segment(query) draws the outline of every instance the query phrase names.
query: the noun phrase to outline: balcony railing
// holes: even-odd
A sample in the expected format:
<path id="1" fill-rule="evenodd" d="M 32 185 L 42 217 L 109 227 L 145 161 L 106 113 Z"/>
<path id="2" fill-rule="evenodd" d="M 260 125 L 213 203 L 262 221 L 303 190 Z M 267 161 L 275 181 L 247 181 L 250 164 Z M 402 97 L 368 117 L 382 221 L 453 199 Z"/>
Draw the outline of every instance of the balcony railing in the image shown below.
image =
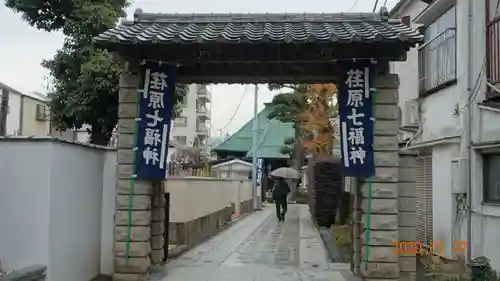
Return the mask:
<path id="1" fill-rule="evenodd" d="M 208 132 L 208 128 L 206 126 L 199 125 L 196 129 L 198 133 L 206 134 Z"/>
<path id="2" fill-rule="evenodd" d="M 456 28 L 449 28 L 444 31 L 434 38 L 422 45 L 419 49 L 419 94 L 424 95 L 428 94 L 456 81 Z"/>
<path id="3" fill-rule="evenodd" d="M 197 97 L 204 100 L 209 102 L 211 98 L 211 94 L 205 86 L 198 89 L 197 93 Z"/>
<path id="4" fill-rule="evenodd" d="M 495 85 L 500 83 L 500 15 L 487 24 L 487 36 L 486 40 L 487 56 L 487 73 L 488 79 L 491 84 Z"/>

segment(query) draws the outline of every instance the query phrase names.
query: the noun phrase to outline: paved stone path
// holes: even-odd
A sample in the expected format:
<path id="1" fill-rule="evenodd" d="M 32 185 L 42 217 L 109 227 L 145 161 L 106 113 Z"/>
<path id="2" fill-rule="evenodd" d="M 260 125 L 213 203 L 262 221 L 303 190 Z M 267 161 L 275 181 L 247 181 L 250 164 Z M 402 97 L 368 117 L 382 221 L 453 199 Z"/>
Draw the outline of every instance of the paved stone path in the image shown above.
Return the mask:
<path id="1" fill-rule="evenodd" d="M 311 219 L 306 205 L 289 205 L 289 209 L 284 223 L 278 223 L 275 215 L 273 206 L 268 206 L 263 209 L 240 221 L 222 233 L 184 254 L 166 265 L 163 273 L 154 274 L 151 279 L 159 281 L 255 281 L 345 281 L 358 280 L 349 273 L 349 264 L 330 264 L 320 236 Z"/>

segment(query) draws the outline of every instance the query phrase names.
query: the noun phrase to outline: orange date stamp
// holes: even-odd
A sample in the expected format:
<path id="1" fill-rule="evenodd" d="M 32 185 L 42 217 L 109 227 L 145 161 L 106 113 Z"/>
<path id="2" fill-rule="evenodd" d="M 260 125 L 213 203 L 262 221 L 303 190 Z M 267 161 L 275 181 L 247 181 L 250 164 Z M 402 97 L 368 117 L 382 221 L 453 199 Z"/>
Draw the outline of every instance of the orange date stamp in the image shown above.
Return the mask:
<path id="1" fill-rule="evenodd" d="M 443 242 L 441 241 L 429 241 L 429 243 L 424 243 L 420 241 L 393 241 L 392 244 L 396 247 L 393 250 L 393 254 L 398 255 L 418 255 L 424 251 L 428 251 L 430 253 L 434 253 L 440 255 L 444 255 Z M 465 254 L 467 246 L 467 242 L 455 240 L 452 244 L 452 249 L 453 255 L 460 254 Z"/>

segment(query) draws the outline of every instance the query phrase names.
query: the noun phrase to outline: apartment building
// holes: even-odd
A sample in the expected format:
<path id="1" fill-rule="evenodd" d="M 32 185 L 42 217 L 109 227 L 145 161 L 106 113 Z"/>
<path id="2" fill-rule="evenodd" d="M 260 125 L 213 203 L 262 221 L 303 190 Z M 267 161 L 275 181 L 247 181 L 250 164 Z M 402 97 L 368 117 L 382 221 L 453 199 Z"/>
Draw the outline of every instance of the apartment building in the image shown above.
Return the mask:
<path id="1" fill-rule="evenodd" d="M 206 85 L 201 85 L 193 84 L 189 86 L 189 90 L 181 105 L 182 111 L 181 115 L 172 122 L 170 137 L 170 142 L 176 147 L 181 147 L 185 146 L 202 148 L 208 151 L 209 147 L 207 141 L 210 136 L 210 108 L 209 106 L 211 94 L 208 90 Z M 89 126 L 85 124 L 82 128 L 75 130 L 68 130 L 64 132 L 52 132 L 52 135 L 63 138 L 84 142 L 88 142 L 90 137 L 88 133 Z M 110 145 L 116 145 L 116 136 L 111 141 Z"/>
<path id="2" fill-rule="evenodd" d="M 418 153 L 416 205 L 417 240 L 428 243 L 432 240 L 442 243 L 445 258 L 454 258 L 453 244 L 457 241 L 465 241 L 469 246 L 466 254 L 472 257 L 485 256 L 490 258 L 494 269 L 500 270 L 500 253 L 497 249 L 497 235 L 500 231 L 500 62 L 500 17 L 499 0 L 401 0 L 391 11 L 393 17 L 400 17 L 408 25 L 420 29 L 425 38 L 425 43 L 409 51 L 405 62 L 391 63 L 391 71 L 400 77 L 399 103 L 401 112 L 400 140 L 403 148 Z"/>
<path id="3" fill-rule="evenodd" d="M 211 116 L 210 107 L 211 94 L 206 85 L 193 84 L 189 86 L 189 90 L 182 103 L 182 113 L 180 116 L 173 120 L 171 130 L 170 137 L 175 145 L 201 148 L 208 150 L 207 140 L 210 136 L 210 120 Z"/>
<path id="4" fill-rule="evenodd" d="M 9 100 L 8 101 L 6 120 L 5 124 L 6 128 L 5 132 L 7 136 L 31 136 L 35 135 L 40 136 L 46 136 L 50 134 L 50 114 L 47 97 L 39 93 L 23 93 L 0 82 L 0 101 L 4 98 Z"/>

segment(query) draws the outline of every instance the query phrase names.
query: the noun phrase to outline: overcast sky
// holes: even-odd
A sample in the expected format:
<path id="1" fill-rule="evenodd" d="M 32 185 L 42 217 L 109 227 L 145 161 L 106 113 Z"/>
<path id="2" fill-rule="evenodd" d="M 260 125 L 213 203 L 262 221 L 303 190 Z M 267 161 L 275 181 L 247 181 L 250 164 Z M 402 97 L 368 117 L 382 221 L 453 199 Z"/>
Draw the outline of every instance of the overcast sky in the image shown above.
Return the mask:
<path id="1" fill-rule="evenodd" d="M 46 92 L 48 74 L 46 70 L 40 66 L 41 59 L 50 59 L 62 44 L 63 38 L 59 32 L 48 33 L 39 31 L 25 23 L 20 16 L 5 7 L 2 2 L 0 9 L 0 81 L 22 92 Z M 127 11 L 129 20 L 135 9 L 142 8 L 144 12 L 184 13 L 203 12 L 208 13 L 212 12 L 217 13 L 227 12 L 240 13 L 275 13 L 286 12 L 290 13 L 317 12 L 347 12 L 357 0 L 330 1 L 322 0 L 292 1 L 278 0 L 254 0 L 250 1 L 226 0 L 190 0 L 176 1 L 154 0 L 135 0 Z M 253 117 L 253 86 L 223 85 L 214 85 L 211 87 L 212 93 L 212 134 L 218 135 L 221 128 L 225 127 L 243 95 L 243 101 L 233 120 L 224 131 L 231 134 Z M 371 12 L 376 0 L 359 0 L 351 12 Z M 263 108 L 263 103 L 271 101 L 273 94 L 265 86 L 261 86 L 259 94 L 259 109 Z M 387 5 L 389 9 L 398 1 L 388 0 Z M 379 5 L 383 4 L 384 0 L 380 0 Z"/>

